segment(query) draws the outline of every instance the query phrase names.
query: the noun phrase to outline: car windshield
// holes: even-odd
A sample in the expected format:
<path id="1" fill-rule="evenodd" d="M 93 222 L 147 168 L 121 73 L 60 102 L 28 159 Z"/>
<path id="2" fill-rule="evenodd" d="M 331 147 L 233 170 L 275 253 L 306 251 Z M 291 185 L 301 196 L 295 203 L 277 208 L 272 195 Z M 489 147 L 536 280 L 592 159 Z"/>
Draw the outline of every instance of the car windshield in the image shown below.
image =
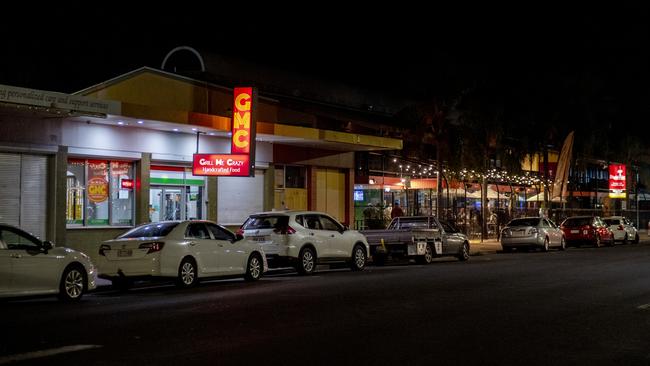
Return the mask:
<path id="1" fill-rule="evenodd" d="M 169 222 L 167 223 L 155 223 L 137 227 L 117 237 L 118 239 L 127 238 L 139 238 L 146 237 L 144 238 L 155 237 L 163 237 L 169 234 L 180 222 Z"/>
<path id="2" fill-rule="evenodd" d="M 586 217 L 582 218 L 569 218 L 564 221 L 563 226 L 571 227 L 584 226 L 591 225 L 592 223 L 592 218 L 590 217 Z"/>
<path id="3" fill-rule="evenodd" d="M 610 226 L 614 225 L 619 225 L 620 223 L 619 219 L 604 219 L 603 221 L 608 225 Z"/>
<path id="4" fill-rule="evenodd" d="M 242 228 L 245 230 L 264 229 L 270 229 L 286 227 L 288 223 L 289 217 L 285 215 L 262 215 L 260 216 L 251 216 L 244 224 Z"/>
<path id="5" fill-rule="evenodd" d="M 525 218 L 521 219 L 515 219 L 511 221 L 508 225 L 509 226 L 538 226 L 540 219 L 538 218 Z"/>

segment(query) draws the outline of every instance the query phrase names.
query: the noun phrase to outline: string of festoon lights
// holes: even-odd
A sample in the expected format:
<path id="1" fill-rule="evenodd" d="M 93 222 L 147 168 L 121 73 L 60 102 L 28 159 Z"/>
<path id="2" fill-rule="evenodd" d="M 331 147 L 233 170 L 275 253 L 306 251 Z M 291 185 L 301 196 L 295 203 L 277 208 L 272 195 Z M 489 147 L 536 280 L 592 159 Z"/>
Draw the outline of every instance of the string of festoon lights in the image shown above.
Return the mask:
<path id="1" fill-rule="evenodd" d="M 536 174 L 529 172 L 518 174 L 510 173 L 506 170 L 490 169 L 485 172 L 481 172 L 473 170 L 463 169 L 458 171 L 445 169 L 443 168 L 443 174 L 449 179 L 456 179 L 460 181 L 468 181 L 481 180 L 485 179 L 490 182 L 503 183 L 527 186 L 541 185 L 548 187 L 554 183 L 549 179 L 545 180 Z M 406 175 L 417 178 L 434 178 L 438 175 L 438 171 L 433 164 L 428 164 L 416 163 L 406 160 L 393 158 L 393 163 L 401 175 Z"/>

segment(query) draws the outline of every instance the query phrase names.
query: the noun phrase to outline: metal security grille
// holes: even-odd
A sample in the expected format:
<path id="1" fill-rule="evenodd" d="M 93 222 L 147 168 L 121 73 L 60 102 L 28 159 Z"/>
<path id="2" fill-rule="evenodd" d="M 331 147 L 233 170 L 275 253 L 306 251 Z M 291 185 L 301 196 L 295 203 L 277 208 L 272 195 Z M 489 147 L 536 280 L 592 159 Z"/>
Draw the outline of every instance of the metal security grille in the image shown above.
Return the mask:
<path id="1" fill-rule="evenodd" d="M 17 226 L 43 239 L 45 238 L 47 201 L 47 156 L 0 153 L 0 202 L 0 222 Z"/>

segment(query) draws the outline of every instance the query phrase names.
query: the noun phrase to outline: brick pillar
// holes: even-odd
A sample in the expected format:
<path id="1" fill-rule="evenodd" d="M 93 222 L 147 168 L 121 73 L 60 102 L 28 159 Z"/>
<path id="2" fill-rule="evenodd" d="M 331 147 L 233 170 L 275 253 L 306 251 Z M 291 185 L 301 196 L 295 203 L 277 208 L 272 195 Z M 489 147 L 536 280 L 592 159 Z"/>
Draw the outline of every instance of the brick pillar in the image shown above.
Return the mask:
<path id="1" fill-rule="evenodd" d="M 207 198 L 206 205 L 207 215 L 207 219 L 218 223 L 218 178 L 210 175 L 207 179 Z"/>
<path id="2" fill-rule="evenodd" d="M 49 182 L 47 192 L 47 209 L 46 240 L 50 240 L 60 246 L 66 245 L 66 224 L 67 180 L 67 170 L 68 150 L 68 146 L 59 146 L 57 153 L 50 157 L 48 163 L 48 178 Z"/>
<path id="3" fill-rule="evenodd" d="M 136 170 L 135 174 L 136 178 L 136 186 L 135 190 L 136 194 L 135 211 L 135 224 L 137 225 L 150 222 L 149 212 L 150 178 L 151 153 L 142 153 L 140 161 L 136 165 Z"/>

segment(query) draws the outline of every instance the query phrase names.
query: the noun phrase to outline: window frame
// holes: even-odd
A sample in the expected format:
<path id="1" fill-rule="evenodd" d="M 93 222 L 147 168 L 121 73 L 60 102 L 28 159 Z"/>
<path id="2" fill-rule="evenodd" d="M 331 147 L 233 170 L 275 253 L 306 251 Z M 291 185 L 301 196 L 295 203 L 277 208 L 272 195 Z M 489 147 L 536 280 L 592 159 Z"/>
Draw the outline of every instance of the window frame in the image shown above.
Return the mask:
<path id="1" fill-rule="evenodd" d="M 135 188 L 129 189 L 130 212 L 131 210 L 130 220 L 130 224 L 113 224 L 113 196 L 118 189 L 117 195 L 119 198 L 119 176 L 113 175 L 113 163 L 125 163 L 129 165 L 129 177 L 135 181 L 136 167 L 137 162 L 128 160 L 107 158 L 85 157 L 69 157 L 67 160 L 67 168 L 71 162 L 83 162 L 83 176 L 81 181 L 83 189 L 81 200 L 83 204 L 81 211 L 81 223 L 67 223 L 68 214 L 67 209 L 77 209 L 74 207 L 68 207 L 66 202 L 66 229 L 114 228 L 133 228 L 137 226 L 135 223 L 136 207 L 136 192 Z M 106 224 L 90 225 L 87 211 L 90 204 L 87 188 L 89 177 L 89 161 L 101 161 L 107 163 L 107 182 L 108 190 L 107 195 L 108 215 Z M 68 197 L 70 188 L 66 180 L 66 197 Z M 116 189 L 113 187 L 114 179 L 118 180 Z"/>

